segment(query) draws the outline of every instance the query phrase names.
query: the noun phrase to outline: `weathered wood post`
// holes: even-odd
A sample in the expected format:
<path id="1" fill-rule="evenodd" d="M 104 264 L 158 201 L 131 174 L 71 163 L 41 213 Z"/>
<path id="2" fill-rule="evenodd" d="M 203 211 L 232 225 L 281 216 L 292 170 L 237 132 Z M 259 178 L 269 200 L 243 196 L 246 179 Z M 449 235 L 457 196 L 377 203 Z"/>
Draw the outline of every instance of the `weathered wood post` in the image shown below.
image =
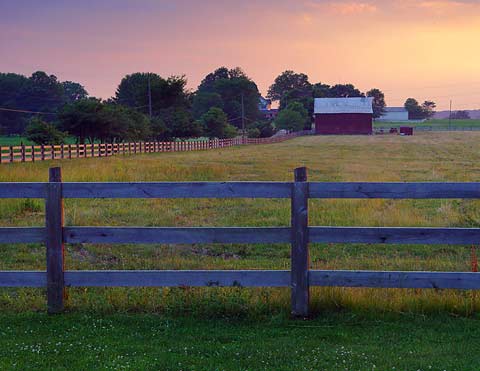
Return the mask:
<path id="1" fill-rule="evenodd" d="M 47 261 L 47 298 L 48 314 L 60 313 L 64 308 L 65 287 L 64 286 L 64 255 L 63 232 L 64 217 L 63 212 L 62 185 L 61 167 L 49 168 L 49 182 L 47 190 L 46 205 L 46 239 Z"/>
<path id="2" fill-rule="evenodd" d="M 35 147 L 33 144 L 31 147 L 31 154 L 32 162 L 35 162 Z"/>
<path id="3" fill-rule="evenodd" d="M 21 161 L 24 162 L 26 161 L 26 157 L 25 146 L 23 143 L 21 146 Z"/>
<path id="4" fill-rule="evenodd" d="M 291 215 L 292 240 L 291 245 L 291 315 L 297 317 L 307 317 L 309 314 L 309 279 L 308 275 L 309 267 L 309 256 L 308 243 L 309 239 L 308 232 L 308 209 L 309 187 L 307 180 L 307 169 L 304 167 L 294 169 L 294 183 L 292 184 Z"/>

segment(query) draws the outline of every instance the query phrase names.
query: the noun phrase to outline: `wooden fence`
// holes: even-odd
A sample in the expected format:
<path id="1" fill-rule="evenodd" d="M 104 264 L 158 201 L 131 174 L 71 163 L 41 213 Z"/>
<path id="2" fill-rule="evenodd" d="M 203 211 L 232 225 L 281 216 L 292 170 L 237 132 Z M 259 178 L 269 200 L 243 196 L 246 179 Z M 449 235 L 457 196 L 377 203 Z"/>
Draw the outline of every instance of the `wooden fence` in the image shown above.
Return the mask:
<path id="1" fill-rule="evenodd" d="M 56 159 L 65 159 L 95 157 L 107 157 L 119 154 L 155 153 L 162 152 L 195 151 L 229 147 L 233 146 L 257 144 L 266 144 L 282 142 L 295 137 L 312 134 L 312 131 L 301 131 L 267 138 L 242 138 L 222 139 L 191 141 L 156 142 L 115 143 L 80 144 L 46 145 L 0 146 L 0 164 L 4 163 L 21 162 L 31 162 Z"/>
<path id="2" fill-rule="evenodd" d="M 65 287 L 88 286 L 195 286 L 290 287 L 292 315 L 306 317 L 309 313 L 309 286 L 459 289 L 480 289 L 480 273 L 462 272 L 310 270 L 308 243 L 438 244 L 477 244 L 480 240 L 480 228 L 341 227 L 308 225 L 308 200 L 336 198 L 347 199 L 480 199 L 480 183 L 339 183 L 307 182 L 306 168 L 296 169 L 294 182 L 175 182 L 94 183 L 62 182 L 60 168 L 51 168 L 49 183 L 0 183 L 0 198 L 41 198 L 46 200 L 46 227 L 0 227 L 0 243 L 44 243 L 46 247 L 46 271 L 0 271 L 0 287 L 47 287 L 48 312 L 57 313 L 64 309 Z M 291 227 L 148 227 L 87 227 L 63 226 L 63 202 L 65 198 L 276 198 L 291 199 Z M 64 269 L 64 243 L 190 244 L 197 243 L 291 243 L 291 270 L 129 270 L 73 271 Z"/>

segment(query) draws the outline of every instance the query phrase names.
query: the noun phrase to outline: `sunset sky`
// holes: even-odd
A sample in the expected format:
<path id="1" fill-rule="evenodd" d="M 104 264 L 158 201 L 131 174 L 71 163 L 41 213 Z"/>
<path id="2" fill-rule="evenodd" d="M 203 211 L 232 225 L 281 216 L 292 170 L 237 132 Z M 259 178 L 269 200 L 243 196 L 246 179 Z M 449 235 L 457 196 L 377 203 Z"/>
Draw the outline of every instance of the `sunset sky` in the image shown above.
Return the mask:
<path id="1" fill-rule="evenodd" d="M 448 108 L 449 99 L 453 100 L 454 109 L 480 108 L 480 1 L 442 0 L 329 1 L 325 0 L 202 1 L 112 0 L 55 1 L 51 0 L 0 0 L 0 71 L 30 74 L 36 70 L 43 70 L 64 80 L 81 82 L 91 95 L 107 98 L 112 96 L 121 78 L 127 73 L 152 71 L 164 76 L 187 74 L 190 89 L 195 89 L 204 76 L 219 66 L 240 67 L 255 81 L 263 95 L 279 73 L 287 69 L 307 73 L 311 82 L 338 83 L 352 83 L 364 91 L 376 86 L 385 92 L 387 103 L 392 106 L 401 105 L 410 95 L 420 100 L 433 99 L 442 110 Z"/>

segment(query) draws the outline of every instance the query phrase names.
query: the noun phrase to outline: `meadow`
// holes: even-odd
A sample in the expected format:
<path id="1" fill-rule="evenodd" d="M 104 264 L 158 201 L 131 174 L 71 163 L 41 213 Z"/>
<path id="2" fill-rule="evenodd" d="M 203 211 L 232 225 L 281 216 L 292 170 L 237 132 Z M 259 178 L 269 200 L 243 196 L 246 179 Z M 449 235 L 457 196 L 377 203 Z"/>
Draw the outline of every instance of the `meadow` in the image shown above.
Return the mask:
<path id="1" fill-rule="evenodd" d="M 472 130 L 480 130 L 480 119 L 454 120 L 449 121 L 448 119 L 434 119 L 423 122 L 413 122 L 409 123 L 401 122 L 374 122 L 374 128 L 385 128 L 405 126 L 412 126 L 421 130 L 450 130 L 454 131 L 459 130 L 463 130 L 467 131 Z"/>
<path id="2" fill-rule="evenodd" d="M 45 316 L 45 292 L 40 289 L 0 289 L 0 349 L 0 368 L 24 368 L 28 364 L 44 370 L 52 356 L 57 358 L 55 369 L 89 369 L 98 361 L 104 369 L 225 370 L 289 369 L 408 370 L 472 370 L 480 368 L 480 316 L 480 300 L 475 292 L 449 290 L 313 288 L 311 299 L 314 319 L 308 322 L 288 320 L 290 295 L 289 289 L 185 288 L 129 289 L 121 288 L 69 289 L 67 314 L 55 317 Z M 0 165 L 0 181 L 47 181 L 49 166 L 62 166 L 64 181 L 153 181 L 292 180 L 294 167 L 307 166 L 311 181 L 480 181 L 480 132 L 436 132 L 411 136 L 321 136 L 303 137 L 277 144 L 239 147 L 198 152 L 168 153 Z M 170 226 L 288 226 L 290 221 L 290 200 L 225 199 L 220 200 L 65 200 L 65 221 L 67 225 Z M 289 245 L 77 245 L 66 246 L 66 269 L 289 269 Z M 310 200 L 310 225 L 377 226 L 419 226 L 480 227 L 480 202 L 471 200 Z M 336 244 L 312 244 L 311 264 L 314 269 L 348 269 L 470 271 L 472 246 L 451 246 Z M 0 200 L 0 226 L 42 226 L 45 207 L 40 200 Z M 0 245 L 0 269 L 44 269 L 45 248 L 37 244 Z"/>

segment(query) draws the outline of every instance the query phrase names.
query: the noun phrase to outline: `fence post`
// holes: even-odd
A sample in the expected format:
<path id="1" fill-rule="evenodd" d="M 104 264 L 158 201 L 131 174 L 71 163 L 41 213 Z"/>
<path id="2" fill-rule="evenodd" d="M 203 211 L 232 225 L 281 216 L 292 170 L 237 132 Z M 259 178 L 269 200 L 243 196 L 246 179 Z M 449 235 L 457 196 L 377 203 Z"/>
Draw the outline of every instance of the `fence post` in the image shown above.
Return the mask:
<path id="1" fill-rule="evenodd" d="M 10 153 L 9 151 L 10 162 L 12 162 L 13 164 L 14 160 L 14 151 L 13 146 L 10 146 Z"/>
<path id="2" fill-rule="evenodd" d="M 33 144 L 31 147 L 31 154 L 32 162 L 35 162 L 35 147 Z"/>
<path id="3" fill-rule="evenodd" d="M 21 161 L 24 162 L 25 162 L 26 158 L 25 150 L 25 146 L 23 143 L 21 146 Z"/>
<path id="4" fill-rule="evenodd" d="M 64 281 L 64 259 L 63 226 L 64 219 L 63 210 L 61 167 L 49 168 L 49 182 L 47 190 L 46 205 L 46 238 L 47 260 L 47 299 L 48 313 L 51 314 L 62 312 L 64 308 L 64 298 L 65 294 Z"/>
<path id="5" fill-rule="evenodd" d="M 307 317 L 309 314 L 309 281 L 308 272 L 309 268 L 308 231 L 308 209 L 309 185 L 307 182 L 307 169 L 304 167 L 294 169 L 294 183 L 292 184 L 291 215 L 292 240 L 291 245 L 291 314 L 296 317 Z"/>

